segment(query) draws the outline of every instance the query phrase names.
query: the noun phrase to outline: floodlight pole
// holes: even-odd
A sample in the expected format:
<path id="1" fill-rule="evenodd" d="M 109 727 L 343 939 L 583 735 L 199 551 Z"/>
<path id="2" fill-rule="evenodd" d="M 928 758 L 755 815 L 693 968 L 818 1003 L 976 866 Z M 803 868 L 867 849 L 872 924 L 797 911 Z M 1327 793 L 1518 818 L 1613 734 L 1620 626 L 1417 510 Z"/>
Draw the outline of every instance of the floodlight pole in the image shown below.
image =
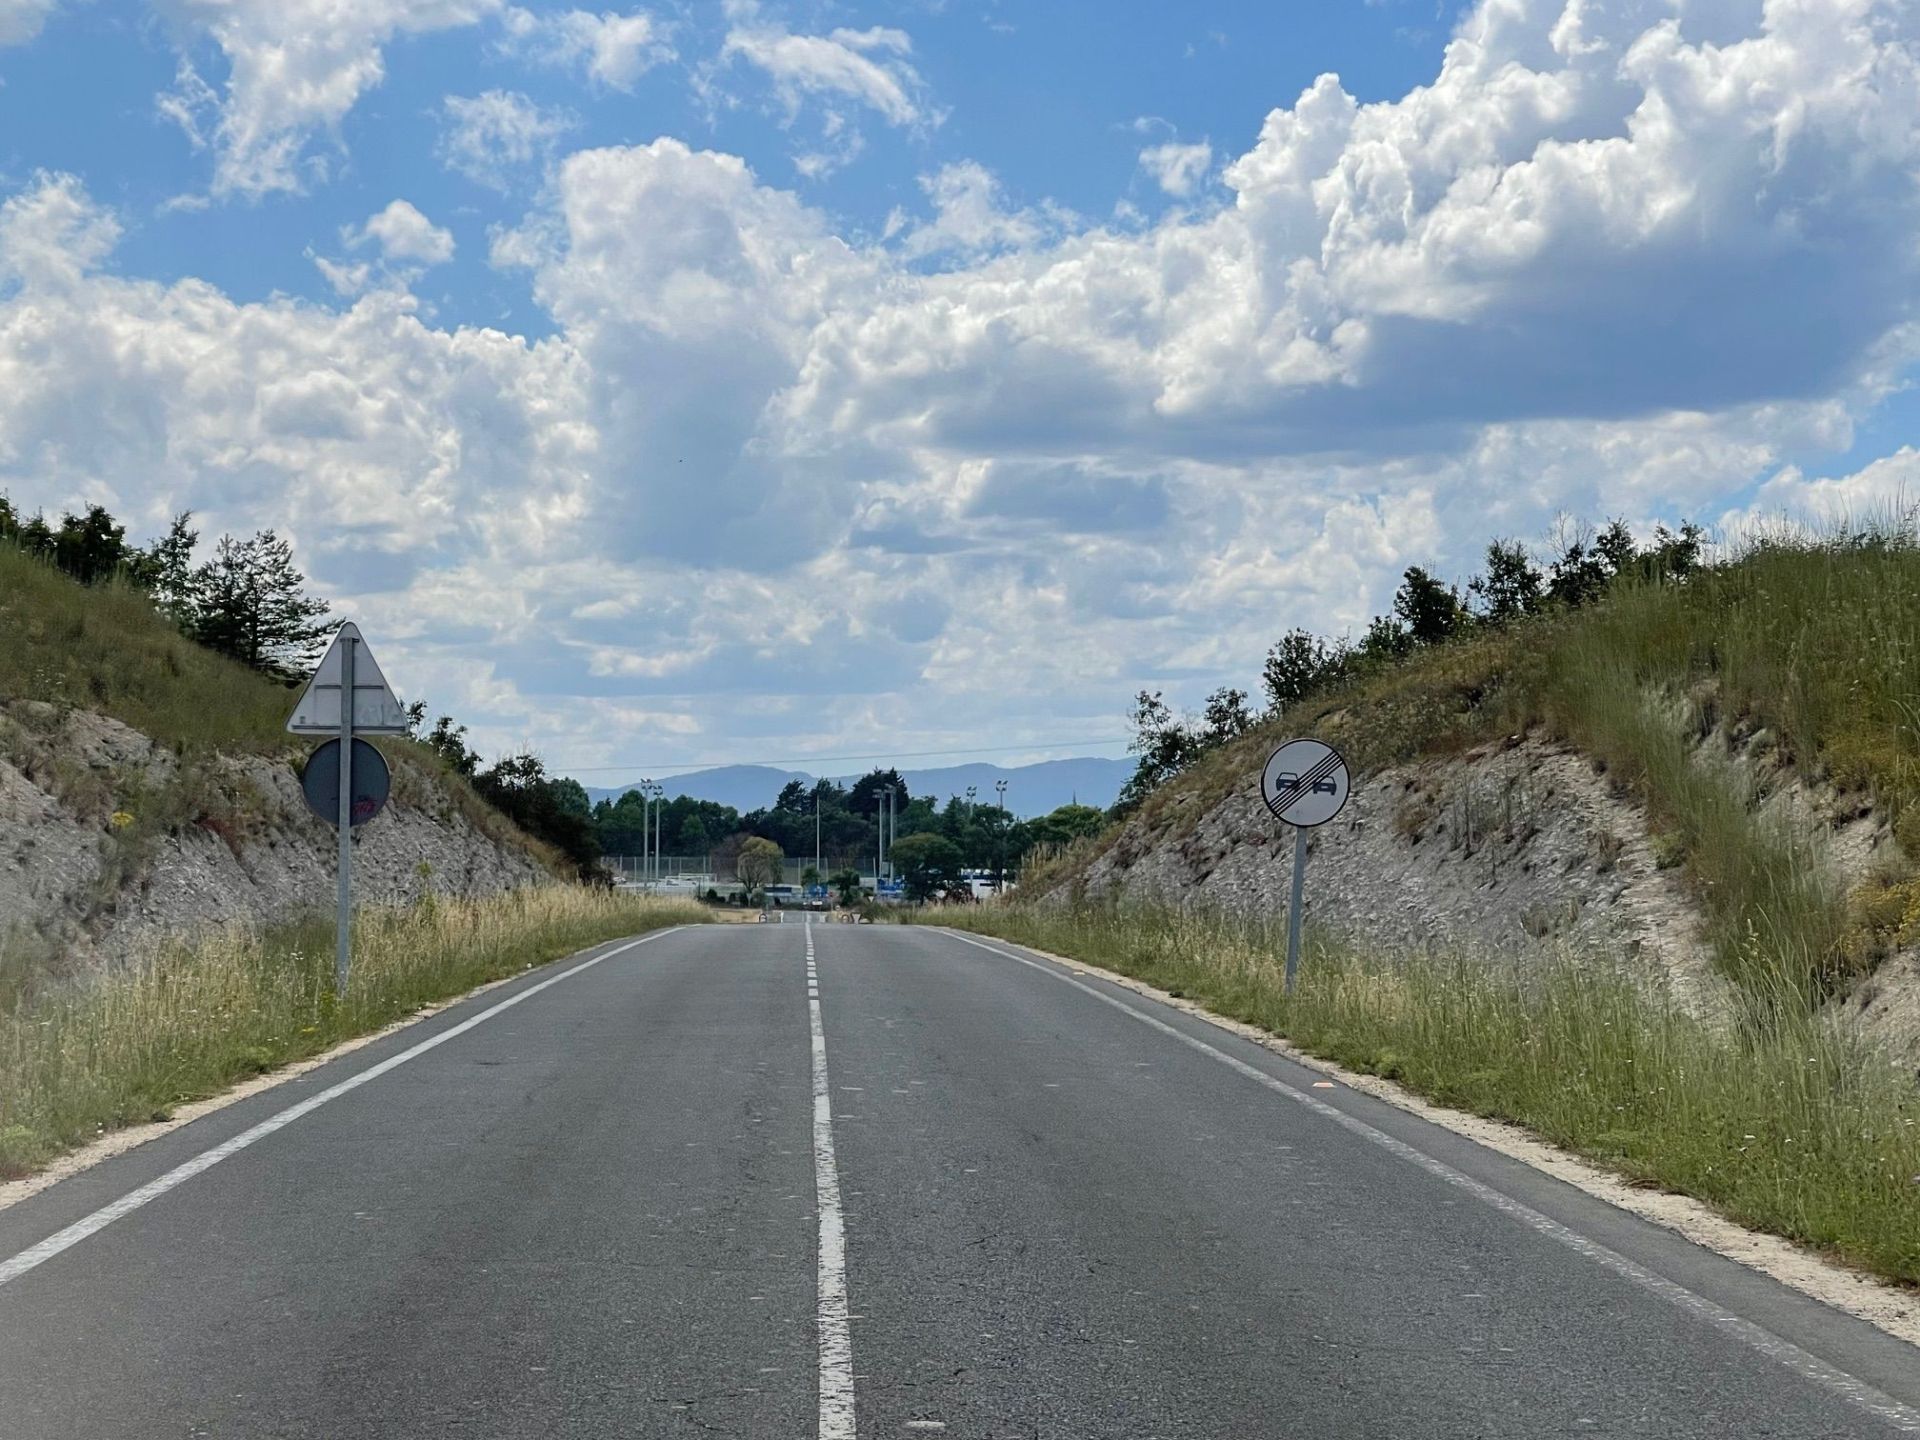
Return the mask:
<path id="1" fill-rule="evenodd" d="M 351 948 L 352 771 L 356 641 L 347 637 L 342 648 L 341 703 L 339 735 L 338 837 L 336 951 L 334 992 L 337 999 L 344 999 L 348 986 Z"/>

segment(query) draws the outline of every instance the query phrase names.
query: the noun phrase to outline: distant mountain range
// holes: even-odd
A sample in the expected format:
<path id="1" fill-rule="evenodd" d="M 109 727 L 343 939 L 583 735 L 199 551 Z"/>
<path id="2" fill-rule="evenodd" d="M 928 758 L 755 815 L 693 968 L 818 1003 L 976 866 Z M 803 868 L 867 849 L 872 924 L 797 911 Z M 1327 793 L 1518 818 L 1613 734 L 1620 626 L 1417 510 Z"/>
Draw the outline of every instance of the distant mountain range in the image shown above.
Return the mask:
<path id="1" fill-rule="evenodd" d="M 1103 808 L 1112 804 L 1136 764 L 1131 758 L 1082 757 L 1009 767 L 980 763 L 902 772 L 913 796 L 933 795 L 943 805 L 951 795 L 964 795 L 968 786 L 976 787 L 978 802 L 991 804 L 996 802 L 995 782 L 1007 780 L 1006 806 L 1020 818 L 1042 815 L 1071 802 Z M 733 765 L 662 778 L 660 782 L 667 796 L 686 796 L 730 806 L 742 813 L 771 806 L 784 786 L 794 779 L 811 786 L 814 775 L 765 766 Z M 613 800 L 636 787 L 630 784 L 609 789 L 586 787 L 591 801 Z M 846 785 L 858 776 L 830 777 Z"/>

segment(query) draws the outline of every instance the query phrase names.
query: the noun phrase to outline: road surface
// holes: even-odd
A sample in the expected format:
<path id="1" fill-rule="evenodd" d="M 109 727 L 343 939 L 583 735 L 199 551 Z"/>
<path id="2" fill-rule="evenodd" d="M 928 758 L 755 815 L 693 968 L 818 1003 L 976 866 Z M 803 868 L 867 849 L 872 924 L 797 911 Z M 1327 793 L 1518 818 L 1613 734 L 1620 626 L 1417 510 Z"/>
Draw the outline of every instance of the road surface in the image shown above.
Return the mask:
<path id="1" fill-rule="evenodd" d="M 789 924 L 682 929 L 533 973 L 67 1180 L 0 1214 L 0 1436 L 7 1440 L 425 1436 L 1108 1437 L 1806 1437 L 1920 1434 L 1920 1355 L 1893 1339 L 1461 1138 L 1346 1089 L 1313 1089 L 1317 1074 L 1118 986 L 1004 946 L 920 928 Z"/>

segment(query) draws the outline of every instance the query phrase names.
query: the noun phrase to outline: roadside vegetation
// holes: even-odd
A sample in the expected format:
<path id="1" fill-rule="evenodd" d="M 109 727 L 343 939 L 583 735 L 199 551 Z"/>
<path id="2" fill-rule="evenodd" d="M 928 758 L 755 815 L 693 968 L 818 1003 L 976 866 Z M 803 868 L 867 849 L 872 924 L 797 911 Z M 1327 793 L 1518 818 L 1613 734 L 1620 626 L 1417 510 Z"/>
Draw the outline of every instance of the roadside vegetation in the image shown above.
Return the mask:
<path id="1" fill-rule="evenodd" d="M 163 949 L 149 961 L 45 992 L 0 1015 L 0 1180 L 27 1174 L 62 1152 L 114 1128 L 168 1117 L 173 1108 L 392 1023 L 432 1003 L 602 942 L 670 925 L 701 923 L 706 914 L 696 903 L 650 900 L 569 885 L 552 885 L 469 901 L 435 897 L 408 908 L 360 910 L 354 928 L 352 985 L 343 1003 L 332 995 L 333 938 L 330 921 L 266 930 L 236 927 Z"/>
<path id="2" fill-rule="evenodd" d="M 18 700 L 105 713 L 185 758 L 256 753 L 297 763 L 306 751 L 283 731 L 295 695 L 337 624 L 328 603 L 310 593 L 287 542 L 268 530 L 247 538 L 219 536 L 203 561 L 190 513 L 177 516 L 165 534 L 144 546 L 127 541 L 124 526 L 99 505 L 52 523 L 41 515 L 23 516 L 0 493 L 0 707 Z M 593 875 L 600 855 L 585 792 L 576 782 L 551 777 L 537 755 L 509 754 L 488 765 L 465 743 L 466 729 L 444 714 L 429 727 L 427 703 L 418 699 L 409 707 L 410 741 L 376 739 L 384 754 L 424 786 L 440 789 L 483 832 L 531 846 L 550 865 L 563 862 L 584 878 Z M 19 724 L 8 727 L 0 714 L 0 757 L 30 761 L 33 749 Z M 197 824 L 193 801 L 204 785 L 160 810 Z"/>
<path id="3" fill-rule="evenodd" d="M 1835 1004 L 1891 954 L 1920 944 L 1920 532 L 1910 514 L 1816 531 L 1778 527 L 1712 554 L 1691 525 L 1638 544 L 1624 526 L 1564 532 L 1545 558 L 1507 540 L 1490 544 L 1483 572 L 1457 588 L 1416 567 L 1358 643 L 1291 631 L 1266 657 L 1263 712 L 1229 686 L 1188 717 L 1143 691 L 1134 711 L 1139 772 L 1103 834 L 1030 855 L 1014 906 L 948 907 L 922 916 L 1134 975 L 1354 1069 L 1389 1077 L 1445 1105 L 1511 1121 L 1640 1182 L 1702 1198 L 1738 1221 L 1826 1251 L 1887 1279 L 1920 1285 L 1920 1096 L 1910 1064 L 1868 1048 Z M 1656 855 L 1683 869 L 1735 1004 L 1731 1024 L 1691 1019 L 1618 955 L 1564 955 L 1518 968 L 1471 954 L 1442 958 L 1362 953 L 1325 934 L 1313 937 L 1297 994 L 1283 996 L 1284 915 L 1256 923 L 1087 895 L 1081 882 L 1097 857 L 1175 844 L 1233 790 L 1252 788 L 1269 747 L 1301 733 L 1336 743 L 1361 773 L 1541 734 L 1581 752 L 1646 809 Z M 1821 816 L 1877 815 L 1893 832 L 1872 873 L 1841 881 L 1822 856 Z M 1798 783 L 1827 797 L 1814 809 L 1768 801 Z"/>
<path id="4" fill-rule="evenodd" d="M 1581 750 L 1646 807 L 1659 848 L 1682 867 L 1707 915 L 1718 965 L 1749 997 L 1770 1003 L 1785 993 L 1812 1003 L 1847 990 L 1892 951 L 1920 938 L 1920 685 L 1920 534 L 1911 515 L 1814 532 L 1779 527 L 1709 556 L 1696 528 L 1657 532 L 1645 546 L 1616 524 L 1596 537 L 1569 531 L 1544 562 L 1510 541 L 1490 544 L 1484 572 L 1457 589 L 1411 568 L 1393 606 L 1357 645 L 1293 631 L 1270 652 L 1264 676 L 1269 706 L 1256 717 L 1241 691 L 1219 691 L 1195 719 L 1176 717 L 1157 694 L 1142 693 L 1135 712 L 1140 771 L 1120 809 L 1136 835 L 1180 835 L 1232 789 L 1249 784 L 1269 746 L 1292 734 L 1316 735 L 1338 745 L 1361 772 L 1536 732 Z M 1887 818 L 1903 852 L 1848 892 L 1813 861 L 1817 836 L 1762 801 L 1768 789 L 1795 780 L 1832 787 L 1842 800 Z M 1028 891 L 1068 885 L 1124 833 L 1117 825 L 1097 839 L 1042 858 L 1022 880 Z"/>
<path id="5" fill-rule="evenodd" d="M 1283 994 L 1284 918 L 1265 924 L 1149 906 L 1030 905 L 947 907 L 912 918 L 999 937 L 1143 980 L 1222 1015 L 1255 1025 L 1350 1069 L 1387 1077 L 1443 1105 L 1514 1123 L 1638 1182 L 1701 1198 L 1738 1222 L 1805 1244 L 1889 1281 L 1920 1285 L 1920 1098 L 1911 1076 L 1805 1007 L 1768 1006 L 1762 1023 L 1713 1029 L 1681 1013 L 1615 965 L 1571 956 L 1521 969 L 1494 968 L 1475 956 L 1377 958 L 1311 934 L 1294 996 Z"/>

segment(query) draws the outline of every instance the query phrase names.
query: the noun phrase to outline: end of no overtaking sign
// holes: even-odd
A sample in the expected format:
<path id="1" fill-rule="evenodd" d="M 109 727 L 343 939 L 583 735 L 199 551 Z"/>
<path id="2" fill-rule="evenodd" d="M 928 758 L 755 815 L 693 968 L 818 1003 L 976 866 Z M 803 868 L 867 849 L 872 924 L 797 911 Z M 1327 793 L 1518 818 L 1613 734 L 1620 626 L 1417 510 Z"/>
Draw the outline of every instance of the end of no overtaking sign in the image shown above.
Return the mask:
<path id="1" fill-rule="evenodd" d="M 1286 741 L 1271 753 L 1262 772 L 1262 794 L 1266 805 L 1277 818 L 1296 827 L 1311 828 L 1327 823 L 1338 815 L 1345 806 L 1351 790 L 1350 772 L 1343 758 L 1334 748 L 1319 740 L 1303 738 Z"/>

